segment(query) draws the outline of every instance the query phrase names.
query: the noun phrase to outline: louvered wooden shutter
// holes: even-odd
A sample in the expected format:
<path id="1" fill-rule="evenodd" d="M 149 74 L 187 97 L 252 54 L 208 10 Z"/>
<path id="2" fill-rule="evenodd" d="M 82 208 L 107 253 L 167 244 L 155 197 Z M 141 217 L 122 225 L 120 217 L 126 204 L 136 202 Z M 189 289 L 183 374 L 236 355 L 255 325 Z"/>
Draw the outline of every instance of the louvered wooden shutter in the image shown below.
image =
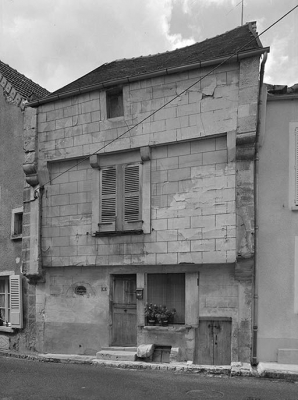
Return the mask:
<path id="1" fill-rule="evenodd" d="M 295 168 L 295 179 L 294 183 L 295 187 L 294 202 L 295 206 L 298 206 L 298 130 L 297 132 L 295 131 Z"/>
<path id="2" fill-rule="evenodd" d="M 11 275 L 9 285 L 10 283 L 10 317 L 11 327 L 16 328 L 22 328 L 23 324 L 22 300 L 22 277 L 18 275 Z"/>
<path id="3" fill-rule="evenodd" d="M 101 199 L 100 204 L 100 216 L 99 231 L 114 231 L 117 213 L 117 172 L 115 167 L 110 167 L 101 170 L 101 191 L 100 195 Z"/>
<path id="4" fill-rule="evenodd" d="M 133 165 L 125 165 L 124 168 L 124 213 L 123 211 L 124 219 L 123 224 L 125 230 L 131 230 L 140 229 L 142 225 L 141 217 L 140 178 L 140 164 Z"/>

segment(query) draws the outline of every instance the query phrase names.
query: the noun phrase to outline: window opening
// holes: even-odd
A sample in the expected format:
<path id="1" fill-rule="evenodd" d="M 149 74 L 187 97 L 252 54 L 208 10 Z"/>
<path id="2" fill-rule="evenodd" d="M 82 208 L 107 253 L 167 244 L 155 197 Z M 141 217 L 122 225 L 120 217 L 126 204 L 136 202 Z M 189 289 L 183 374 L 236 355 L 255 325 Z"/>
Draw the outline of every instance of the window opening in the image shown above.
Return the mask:
<path id="1" fill-rule="evenodd" d="M 172 323 L 177 324 L 181 324 L 185 323 L 185 274 L 181 273 L 170 273 L 166 274 L 147 274 L 147 299 L 148 303 L 159 306 L 165 306 L 169 310 L 175 309 L 175 312 Z"/>
<path id="2" fill-rule="evenodd" d="M 82 296 L 86 295 L 87 291 L 86 287 L 82 285 L 80 285 L 76 287 L 75 290 L 75 294 Z"/>
<path id="3" fill-rule="evenodd" d="M 11 229 L 11 237 L 12 239 L 16 239 L 21 238 L 22 234 L 23 216 L 23 208 L 21 207 L 12 210 Z"/>
<path id="4" fill-rule="evenodd" d="M 0 278 L 0 325 L 4 325 L 6 321 L 10 321 L 10 292 L 9 279 L 7 278 Z"/>
<path id="5" fill-rule="evenodd" d="M 124 115 L 123 98 L 123 93 L 122 89 L 113 89 L 106 92 L 107 113 L 107 119 L 119 117 Z"/>

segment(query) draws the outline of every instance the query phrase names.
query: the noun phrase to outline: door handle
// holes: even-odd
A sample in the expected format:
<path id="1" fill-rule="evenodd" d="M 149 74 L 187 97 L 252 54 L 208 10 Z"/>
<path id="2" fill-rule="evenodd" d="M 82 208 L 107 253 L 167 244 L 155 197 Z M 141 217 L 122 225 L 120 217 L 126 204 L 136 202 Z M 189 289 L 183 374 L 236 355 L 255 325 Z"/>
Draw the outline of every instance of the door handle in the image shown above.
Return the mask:
<path id="1" fill-rule="evenodd" d="M 127 312 L 127 309 L 124 309 L 124 312 Z"/>

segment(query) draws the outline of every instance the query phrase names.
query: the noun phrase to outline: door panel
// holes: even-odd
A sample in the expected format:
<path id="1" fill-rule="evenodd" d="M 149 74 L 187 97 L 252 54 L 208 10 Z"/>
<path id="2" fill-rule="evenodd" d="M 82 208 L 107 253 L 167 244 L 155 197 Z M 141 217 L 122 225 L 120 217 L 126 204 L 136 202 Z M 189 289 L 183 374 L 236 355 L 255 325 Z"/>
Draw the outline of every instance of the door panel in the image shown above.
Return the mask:
<path id="1" fill-rule="evenodd" d="M 195 361 L 197 364 L 206 365 L 213 365 L 213 337 L 211 334 L 210 327 L 210 323 L 213 321 L 208 321 L 204 320 L 206 321 L 200 321 L 199 324 L 198 334 L 196 339 L 198 344 L 197 355 L 197 360 Z"/>
<path id="2" fill-rule="evenodd" d="M 195 357 L 195 363 L 203 365 L 229 365 L 231 362 L 231 320 L 200 320 L 196 337 L 197 349 Z"/>
<path id="3" fill-rule="evenodd" d="M 229 365 L 231 362 L 231 321 L 214 321 L 213 327 L 214 349 L 214 365 Z"/>
<path id="4" fill-rule="evenodd" d="M 113 314 L 112 345 L 121 346 L 135 346 L 137 339 L 137 326 L 136 303 L 136 275 L 115 275 L 113 278 Z"/>

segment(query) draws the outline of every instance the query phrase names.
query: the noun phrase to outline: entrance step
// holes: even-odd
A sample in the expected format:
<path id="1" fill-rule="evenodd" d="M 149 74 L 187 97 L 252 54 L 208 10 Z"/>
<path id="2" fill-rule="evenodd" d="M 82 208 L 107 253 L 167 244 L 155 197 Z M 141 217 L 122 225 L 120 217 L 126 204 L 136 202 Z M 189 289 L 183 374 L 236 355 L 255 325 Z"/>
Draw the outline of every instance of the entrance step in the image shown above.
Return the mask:
<path id="1" fill-rule="evenodd" d="M 111 347 L 107 348 L 102 348 L 101 351 L 97 352 L 96 354 L 96 358 L 99 359 L 103 360 L 122 361 L 135 361 L 136 359 L 137 353 L 137 349 L 134 347 Z"/>
<path id="2" fill-rule="evenodd" d="M 102 347 L 101 350 L 114 351 L 128 351 L 135 352 L 137 351 L 137 347 L 127 347 L 115 346 L 112 346 L 108 347 Z"/>

